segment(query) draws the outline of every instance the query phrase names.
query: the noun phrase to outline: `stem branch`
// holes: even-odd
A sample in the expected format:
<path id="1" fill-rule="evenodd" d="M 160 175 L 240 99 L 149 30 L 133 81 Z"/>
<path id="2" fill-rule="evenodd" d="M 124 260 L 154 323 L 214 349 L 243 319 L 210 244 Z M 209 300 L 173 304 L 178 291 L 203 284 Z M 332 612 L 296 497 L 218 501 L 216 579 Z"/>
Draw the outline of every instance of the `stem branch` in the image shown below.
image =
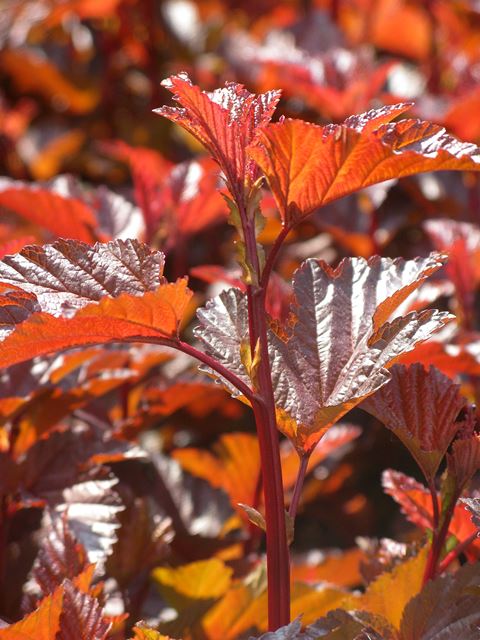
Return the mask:
<path id="1" fill-rule="evenodd" d="M 289 515 L 294 519 L 297 513 L 300 497 L 304 482 L 309 460 L 310 456 L 310 453 L 302 453 L 300 456 L 300 462 L 296 480 L 292 497 L 289 509 Z"/>

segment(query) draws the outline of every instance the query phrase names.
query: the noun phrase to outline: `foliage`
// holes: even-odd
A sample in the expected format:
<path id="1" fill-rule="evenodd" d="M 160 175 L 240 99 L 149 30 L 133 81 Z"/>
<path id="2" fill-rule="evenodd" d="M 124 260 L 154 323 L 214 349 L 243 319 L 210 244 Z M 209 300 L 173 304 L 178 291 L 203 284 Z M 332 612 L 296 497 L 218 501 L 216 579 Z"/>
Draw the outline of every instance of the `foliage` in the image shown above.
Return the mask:
<path id="1" fill-rule="evenodd" d="M 335 640 L 473 640 L 480 635 L 480 354 L 478 288 L 480 282 L 479 11 L 473 2 L 398 0 L 275 2 L 107 0 L 8 0 L 2 10 L 0 33 L 0 213 L 0 640 L 84 640 Z"/>

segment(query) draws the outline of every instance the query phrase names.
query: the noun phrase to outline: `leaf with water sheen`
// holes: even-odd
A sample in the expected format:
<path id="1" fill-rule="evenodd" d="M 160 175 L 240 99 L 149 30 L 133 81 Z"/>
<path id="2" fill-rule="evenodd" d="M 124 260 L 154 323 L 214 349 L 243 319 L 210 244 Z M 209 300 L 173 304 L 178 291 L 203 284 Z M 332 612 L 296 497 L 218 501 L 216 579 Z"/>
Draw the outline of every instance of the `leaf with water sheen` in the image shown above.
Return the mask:
<path id="1" fill-rule="evenodd" d="M 407 119 L 392 124 L 391 120 L 409 108 L 410 104 L 399 104 L 376 109 L 349 118 L 341 125 L 320 126 L 300 120 L 290 119 L 263 127 L 258 136 L 258 142 L 250 147 L 249 153 L 266 175 L 285 224 L 290 226 L 310 213 L 316 208 L 364 187 L 390 179 L 403 177 L 422 172 L 438 170 L 480 170 L 480 150 L 476 145 L 462 142 L 447 134 L 442 127 L 423 121 Z"/>

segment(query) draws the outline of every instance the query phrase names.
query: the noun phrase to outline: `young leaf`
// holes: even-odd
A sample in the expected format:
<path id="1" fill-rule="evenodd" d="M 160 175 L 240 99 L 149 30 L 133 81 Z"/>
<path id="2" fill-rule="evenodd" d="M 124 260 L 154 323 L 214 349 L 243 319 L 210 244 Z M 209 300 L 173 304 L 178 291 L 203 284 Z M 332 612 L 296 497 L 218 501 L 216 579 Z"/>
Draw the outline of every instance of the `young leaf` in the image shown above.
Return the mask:
<path id="1" fill-rule="evenodd" d="M 14 256 L 8 256 L 0 265 L 0 282 L 19 287 L 36 296 L 41 313 L 34 313 L 26 320 L 4 341 L 0 358 L 0 366 L 9 366 L 38 356 L 73 347 L 113 342 L 130 342 L 145 339 L 160 341 L 178 336 L 179 325 L 192 295 L 184 279 L 171 284 L 166 283 L 162 276 L 164 257 L 160 252 L 155 252 L 135 241 L 117 241 L 91 247 L 72 241 L 63 241 L 41 248 L 30 248 Z"/>
<path id="2" fill-rule="evenodd" d="M 458 170 L 480 170 L 480 150 L 476 145 L 460 142 L 447 134 L 442 127 L 418 120 L 404 120 L 394 123 L 389 122 L 410 107 L 406 103 L 374 109 L 358 116 L 351 116 L 341 125 L 320 126 L 299 120 L 288 120 L 263 127 L 258 135 L 258 143 L 251 145 L 249 153 L 266 175 L 285 224 L 290 226 L 306 216 L 316 208 L 359 189 L 383 181 L 427 171 L 451 169 Z"/>
<path id="3" fill-rule="evenodd" d="M 390 370 L 391 380 L 363 403 L 361 407 L 376 417 L 395 433 L 412 454 L 422 470 L 428 482 L 432 482 L 440 464 L 459 427 L 455 421 L 465 402 L 459 394 L 459 387 L 433 367 L 427 370 L 420 364 L 414 364 L 407 368 L 402 365 L 396 365 Z"/>
<path id="4" fill-rule="evenodd" d="M 301 631 L 301 620 L 297 618 L 293 622 L 288 625 L 281 628 L 274 632 L 268 632 L 264 634 L 255 637 L 251 636 L 248 640 L 298 640 L 305 639 Z"/>
<path id="5" fill-rule="evenodd" d="M 259 128 L 270 121 L 281 93 L 274 90 L 257 96 L 248 92 L 242 85 L 231 82 L 211 93 L 202 92 L 199 87 L 192 84 L 187 74 L 181 73 L 162 81 L 163 85 L 174 94 L 174 99 L 182 106 L 173 108 L 165 106 L 155 110 L 155 112 L 177 123 L 193 135 L 205 146 L 224 172 L 228 187 L 237 202 L 245 202 L 245 186 L 251 186 L 258 176 L 258 171 L 253 161 L 247 156 L 246 149 L 249 144 L 255 141 Z"/>
<path id="6" fill-rule="evenodd" d="M 433 311 L 413 312 L 404 317 L 389 318 L 398 312 L 398 307 L 425 278 L 440 267 L 442 263 L 433 255 L 428 258 L 408 261 L 374 257 L 367 261 L 359 258 L 344 259 L 335 270 L 321 261 L 307 260 L 295 274 L 293 282 L 296 304 L 294 311 L 296 317 L 291 334 L 286 340 L 272 331 L 270 335 L 271 345 L 270 353 L 275 400 L 278 409 L 279 427 L 292 439 L 298 449 L 308 451 L 314 447 L 325 431 L 348 411 L 387 382 L 389 378 L 388 368 L 404 353 L 412 350 L 417 343 L 426 339 L 449 319 L 448 314 Z"/>

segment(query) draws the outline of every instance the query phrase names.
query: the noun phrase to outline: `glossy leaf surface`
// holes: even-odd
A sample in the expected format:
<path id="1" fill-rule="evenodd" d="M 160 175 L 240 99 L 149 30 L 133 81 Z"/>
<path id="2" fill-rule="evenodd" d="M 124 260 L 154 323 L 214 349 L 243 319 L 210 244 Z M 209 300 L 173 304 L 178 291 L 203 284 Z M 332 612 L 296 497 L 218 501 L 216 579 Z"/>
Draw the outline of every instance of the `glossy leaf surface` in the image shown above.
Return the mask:
<path id="1" fill-rule="evenodd" d="M 271 332 L 271 350 L 272 374 L 280 427 L 294 440 L 298 448 L 310 450 L 328 428 L 348 411 L 388 381 L 389 377 L 388 369 L 402 353 L 412 350 L 417 342 L 425 340 L 448 319 L 448 314 L 432 311 L 416 312 L 390 319 L 403 301 L 431 273 L 440 267 L 441 263 L 432 255 L 429 259 L 410 261 L 394 260 L 375 257 L 368 261 L 357 258 L 344 260 L 335 270 L 320 261 L 307 260 L 296 273 L 293 282 L 296 304 L 293 308 L 295 322 L 290 336 L 285 340 Z"/>
<path id="2" fill-rule="evenodd" d="M 404 120 L 394 123 L 389 122 L 409 108 L 407 103 L 375 109 L 357 116 L 351 116 L 341 125 L 328 125 L 324 127 L 298 120 L 286 120 L 281 123 L 266 125 L 259 134 L 259 143 L 250 147 L 250 154 L 266 175 L 285 224 L 290 226 L 324 204 L 367 186 L 390 179 L 427 171 L 451 169 L 460 170 L 480 170 L 480 150 L 473 144 L 463 143 L 448 135 L 441 127 L 417 120 Z"/>

